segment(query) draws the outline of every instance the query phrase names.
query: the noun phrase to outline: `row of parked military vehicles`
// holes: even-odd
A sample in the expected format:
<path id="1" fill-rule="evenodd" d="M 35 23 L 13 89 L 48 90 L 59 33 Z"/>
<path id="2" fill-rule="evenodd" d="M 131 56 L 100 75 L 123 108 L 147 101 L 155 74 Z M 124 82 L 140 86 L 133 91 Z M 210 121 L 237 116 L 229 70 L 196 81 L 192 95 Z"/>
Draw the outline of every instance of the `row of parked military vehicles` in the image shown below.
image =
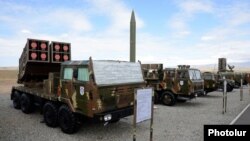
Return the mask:
<path id="1" fill-rule="evenodd" d="M 207 79 L 213 80 L 212 86 L 221 87 L 221 81 L 213 76 L 209 77 L 208 73 L 204 73 L 203 78 L 201 73 L 198 69 L 194 69 L 187 65 L 179 65 L 178 68 L 163 68 L 163 64 L 142 64 L 138 62 L 115 61 L 109 60 L 92 60 L 91 56 L 88 60 L 75 61 L 71 61 L 71 44 L 69 43 L 32 39 L 28 39 L 21 56 L 19 60 L 18 86 L 13 86 L 11 93 L 11 98 L 14 108 L 20 109 L 26 114 L 30 113 L 36 109 L 40 109 L 43 114 L 45 123 L 50 127 L 60 126 L 62 131 L 70 134 L 76 132 L 82 120 L 82 117 L 86 117 L 103 122 L 116 122 L 123 118 L 133 114 L 134 96 L 135 89 L 146 87 L 154 87 L 154 99 L 156 103 L 162 103 L 171 106 L 175 104 L 178 98 L 190 99 L 207 93 L 211 91 L 210 86 L 210 82 L 206 83 Z M 230 84 L 230 92 L 234 86 L 234 82 L 231 89 L 231 82 Z"/>

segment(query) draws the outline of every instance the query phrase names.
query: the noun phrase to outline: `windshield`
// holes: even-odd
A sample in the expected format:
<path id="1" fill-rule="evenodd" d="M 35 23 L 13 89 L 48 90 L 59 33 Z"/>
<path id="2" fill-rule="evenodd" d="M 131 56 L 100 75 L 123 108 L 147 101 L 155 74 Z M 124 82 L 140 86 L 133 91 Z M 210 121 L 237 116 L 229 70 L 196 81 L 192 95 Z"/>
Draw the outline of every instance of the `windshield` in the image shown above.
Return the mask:
<path id="1" fill-rule="evenodd" d="M 213 74 L 205 73 L 204 72 L 203 77 L 205 80 L 215 80 L 215 78 Z"/>
<path id="2" fill-rule="evenodd" d="M 199 70 L 194 70 L 190 69 L 189 72 L 189 76 L 191 80 L 197 80 L 201 79 L 201 74 Z"/>

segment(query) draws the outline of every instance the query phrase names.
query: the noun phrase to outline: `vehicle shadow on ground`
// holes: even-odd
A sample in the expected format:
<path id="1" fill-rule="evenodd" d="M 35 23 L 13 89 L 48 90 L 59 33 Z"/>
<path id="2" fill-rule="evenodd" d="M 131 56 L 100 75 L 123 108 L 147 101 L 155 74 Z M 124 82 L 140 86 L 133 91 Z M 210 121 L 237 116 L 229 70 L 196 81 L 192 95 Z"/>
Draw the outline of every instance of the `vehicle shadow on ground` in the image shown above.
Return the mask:
<path id="1" fill-rule="evenodd" d="M 197 97 L 202 99 L 204 98 L 211 99 L 215 99 L 223 97 L 222 96 L 222 94 L 215 94 L 217 95 L 213 94 L 208 94 L 210 93 L 206 94 L 208 95 Z"/>
<path id="2" fill-rule="evenodd" d="M 81 134 L 86 137 L 88 136 L 93 138 L 94 135 L 95 137 L 95 139 L 100 140 L 109 138 L 109 135 L 112 139 L 112 136 L 118 136 L 126 134 L 131 134 L 132 126 L 133 128 L 132 121 L 128 121 L 133 119 L 129 118 L 124 118 L 119 121 L 120 122 L 112 123 L 106 123 L 96 122 L 91 120 L 87 120 L 83 121 L 79 130 L 76 134 L 81 135 Z M 118 134 L 114 135 L 113 133 L 121 133 L 120 135 Z M 97 133 L 98 130 L 98 135 Z"/>
<path id="3" fill-rule="evenodd" d="M 196 107 L 204 106 L 207 104 L 203 103 L 197 99 L 193 99 L 191 100 L 187 100 L 186 102 L 182 101 L 180 102 L 179 100 L 176 104 L 176 105 L 173 106 L 178 107 L 188 107 L 186 108 L 191 107 L 193 107 L 191 108 Z"/>

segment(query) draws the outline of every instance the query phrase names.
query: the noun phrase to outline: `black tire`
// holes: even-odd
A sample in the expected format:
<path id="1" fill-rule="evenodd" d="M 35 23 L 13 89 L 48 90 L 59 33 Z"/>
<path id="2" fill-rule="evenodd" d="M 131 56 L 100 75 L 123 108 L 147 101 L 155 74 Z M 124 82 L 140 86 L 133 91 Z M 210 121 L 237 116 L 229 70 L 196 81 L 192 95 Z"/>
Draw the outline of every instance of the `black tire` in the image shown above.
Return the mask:
<path id="1" fill-rule="evenodd" d="M 164 105 L 171 106 L 175 105 L 176 101 L 176 99 L 174 95 L 170 92 L 165 92 L 164 94 L 163 92 L 162 98 L 162 102 Z"/>
<path id="2" fill-rule="evenodd" d="M 20 104 L 21 97 L 19 92 L 15 91 L 12 96 L 13 103 L 13 107 L 16 109 L 20 109 L 21 107 L 21 102 Z"/>
<path id="3" fill-rule="evenodd" d="M 26 94 L 22 94 L 21 97 L 21 102 L 20 103 L 22 112 L 26 114 L 30 113 L 31 112 L 33 107 L 31 106 L 33 106 L 30 96 L 29 96 Z"/>
<path id="4" fill-rule="evenodd" d="M 75 114 L 70 110 L 68 106 L 64 105 L 62 105 L 59 109 L 58 117 L 59 125 L 61 129 L 64 133 L 71 134 L 76 132 L 77 130 L 77 120 Z"/>
<path id="5" fill-rule="evenodd" d="M 242 85 L 238 82 L 235 82 L 235 88 L 240 88 L 241 86 Z"/>
<path id="6" fill-rule="evenodd" d="M 233 87 L 231 85 L 227 84 L 227 92 L 231 92 L 233 89 Z"/>
<path id="7" fill-rule="evenodd" d="M 56 127 L 58 124 L 58 109 L 57 105 L 51 102 L 47 102 L 43 107 L 43 110 L 44 120 L 47 126 L 52 127 Z"/>

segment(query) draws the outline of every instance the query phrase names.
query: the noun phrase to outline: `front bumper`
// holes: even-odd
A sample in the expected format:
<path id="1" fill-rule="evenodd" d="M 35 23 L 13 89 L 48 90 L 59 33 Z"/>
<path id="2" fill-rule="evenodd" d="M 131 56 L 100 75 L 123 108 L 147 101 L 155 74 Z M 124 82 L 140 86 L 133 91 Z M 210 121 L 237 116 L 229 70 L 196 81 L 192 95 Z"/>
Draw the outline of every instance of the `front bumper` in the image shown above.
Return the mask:
<path id="1" fill-rule="evenodd" d="M 119 119 L 122 118 L 132 115 L 133 115 L 133 109 L 135 109 L 131 106 L 129 107 L 124 108 L 111 111 L 100 113 L 94 115 L 94 118 L 99 121 L 104 122 L 106 122 Z"/>

